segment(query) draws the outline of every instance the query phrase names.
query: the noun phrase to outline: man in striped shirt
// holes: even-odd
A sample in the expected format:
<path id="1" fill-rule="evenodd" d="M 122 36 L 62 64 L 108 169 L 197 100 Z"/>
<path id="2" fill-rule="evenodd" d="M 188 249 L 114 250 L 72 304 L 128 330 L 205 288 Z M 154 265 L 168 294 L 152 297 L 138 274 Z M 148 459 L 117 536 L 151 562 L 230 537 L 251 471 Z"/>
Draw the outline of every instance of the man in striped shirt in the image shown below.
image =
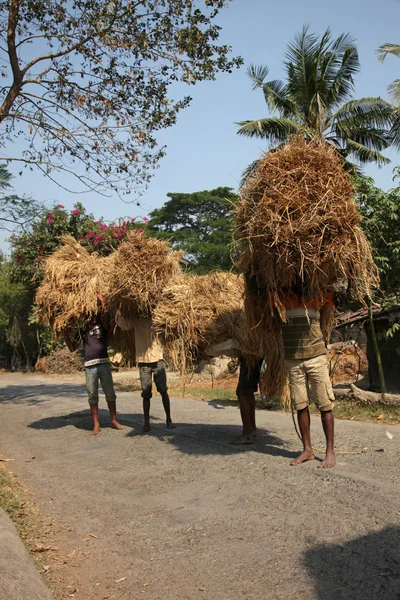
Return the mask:
<path id="1" fill-rule="evenodd" d="M 286 322 L 282 324 L 282 330 L 285 359 L 288 370 L 290 391 L 292 403 L 297 412 L 299 427 L 303 445 L 303 452 L 291 462 L 291 465 L 297 465 L 309 460 L 316 459 L 311 446 L 310 429 L 309 396 L 311 396 L 320 412 L 324 432 L 326 439 L 326 457 L 318 467 L 325 468 L 335 467 L 336 461 L 334 449 L 334 430 L 333 403 L 334 397 L 329 375 L 325 344 L 320 323 L 320 309 L 327 304 L 333 305 L 332 296 L 321 301 L 315 298 L 304 299 L 286 295 L 282 302 L 286 309 Z"/>

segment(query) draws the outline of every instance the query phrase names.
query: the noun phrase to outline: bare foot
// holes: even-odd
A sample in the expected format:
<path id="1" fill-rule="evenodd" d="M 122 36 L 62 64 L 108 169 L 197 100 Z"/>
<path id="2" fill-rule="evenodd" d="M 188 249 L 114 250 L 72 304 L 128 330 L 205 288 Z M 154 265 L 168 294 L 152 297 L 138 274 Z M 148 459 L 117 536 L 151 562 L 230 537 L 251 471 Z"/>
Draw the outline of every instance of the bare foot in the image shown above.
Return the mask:
<path id="1" fill-rule="evenodd" d="M 335 466 L 336 464 L 336 457 L 334 451 L 326 452 L 326 456 L 322 463 L 317 467 L 319 468 L 331 468 Z"/>
<path id="2" fill-rule="evenodd" d="M 254 444 L 254 439 L 252 435 L 250 434 L 244 435 L 244 434 L 239 437 L 231 441 L 231 444 L 236 445 L 245 445 Z"/>
<path id="3" fill-rule="evenodd" d="M 171 420 L 167 420 L 166 424 L 168 429 L 175 429 L 176 427 L 172 422 Z"/>
<path id="4" fill-rule="evenodd" d="M 291 461 L 290 464 L 291 466 L 295 466 L 307 461 L 316 459 L 315 458 L 315 456 L 312 451 L 309 450 L 305 450 L 296 458 Z"/>
<path id="5" fill-rule="evenodd" d="M 145 423 L 142 429 L 142 433 L 144 433 L 149 432 L 151 428 L 150 429 L 150 425 L 149 423 Z"/>
<path id="6" fill-rule="evenodd" d="M 98 435 L 101 429 L 99 424 L 98 424 L 94 426 L 92 431 L 91 434 L 93 436 L 97 435 L 97 433 Z"/>
<path id="7" fill-rule="evenodd" d="M 124 426 L 120 424 L 117 420 L 113 420 L 112 423 L 112 427 L 118 430 L 120 430 L 124 429 Z"/>

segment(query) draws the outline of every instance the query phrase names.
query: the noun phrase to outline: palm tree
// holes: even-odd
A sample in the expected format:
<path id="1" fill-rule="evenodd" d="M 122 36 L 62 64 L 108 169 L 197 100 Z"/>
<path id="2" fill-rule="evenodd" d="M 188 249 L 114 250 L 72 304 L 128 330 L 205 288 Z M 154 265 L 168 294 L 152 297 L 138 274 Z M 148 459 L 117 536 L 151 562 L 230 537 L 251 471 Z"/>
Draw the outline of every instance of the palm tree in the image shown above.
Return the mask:
<path id="1" fill-rule="evenodd" d="M 391 162 L 380 153 L 390 145 L 391 140 L 389 132 L 394 120 L 394 106 L 381 98 L 372 97 L 357 99 L 353 99 L 354 85 L 354 76 L 360 69 L 358 54 L 354 41 L 349 34 L 343 34 L 333 41 L 329 28 L 320 38 L 308 32 L 308 26 L 304 26 L 302 31 L 288 47 L 285 60 L 286 80 L 265 81 L 269 72 L 267 67 L 251 65 L 247 72 L 253 83 L 253 90 L 261 89 L 272 117 L 236 123 L 240 126 L 237 133 L 244 136 L 265 138 L 274 146 L 286 141 L 290 135 L 301 133 L 307 138 L 322 138 L 334 145 L 346 160 L 354 160 L 359 163 L 376 162 L 381 165 Z"/>
<path id="2" fill-rule="evenodd" d="M 381 63 L 383 62 L 388 54 L 391 54 L 395 56 L 400 57 L 400 45 L 390 44 L 384 44 L 379 47 L 378 52 L 378 57 Z M 388 88 L 391 95 L 393 99 L 396 103 L 400 105 L 400 79 L 396 79 Z"/>
<path id="3" fill-rule="evenodd" d="M 400 148 L 400 79 L 396 79 L 388 88 L 390 94 L 393 100 L 397 105 L 396 118 L 391 132 L 393 144 L 398 148 Z M 391 54 L 400 58 L 400 45 L 386 43 L 380 46 L 378 50 L 378 56 L 380 61 L 383 62 L 388 54 Z"/>

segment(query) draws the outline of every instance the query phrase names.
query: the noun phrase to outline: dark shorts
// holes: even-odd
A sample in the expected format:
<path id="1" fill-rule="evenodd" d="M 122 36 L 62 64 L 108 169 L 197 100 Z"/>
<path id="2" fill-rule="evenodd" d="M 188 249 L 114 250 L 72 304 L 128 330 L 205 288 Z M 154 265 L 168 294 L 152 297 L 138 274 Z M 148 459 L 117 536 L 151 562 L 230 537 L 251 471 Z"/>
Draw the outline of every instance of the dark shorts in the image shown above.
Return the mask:
<path id="1" fill-rule="evenodd" d="M 149 399 L 152 397 L 152 385 L 153 377 L 158 392 L 162 395 L 167 392 L 168 388 L 167 386 L 166 365 L 165 360 L 161 360 L 151 363 L 138 363 L 140 375 L 140 379 L 142 391 L 142 397 Z"/>
<path id="2" fill-rule="evenodd" d="M 257 391 L 260 378 L 260 370 L 262 365 L 263 359 L 257 359 L 257 361 L 253 367 L 249 369 L 249 368 L 246 362 L 243 358 L 240 358 L 240 366 L 238 383 L 236 391 L 236 395 L 239 396 L 245 395 L 249 393 L 253 393 Z"/>

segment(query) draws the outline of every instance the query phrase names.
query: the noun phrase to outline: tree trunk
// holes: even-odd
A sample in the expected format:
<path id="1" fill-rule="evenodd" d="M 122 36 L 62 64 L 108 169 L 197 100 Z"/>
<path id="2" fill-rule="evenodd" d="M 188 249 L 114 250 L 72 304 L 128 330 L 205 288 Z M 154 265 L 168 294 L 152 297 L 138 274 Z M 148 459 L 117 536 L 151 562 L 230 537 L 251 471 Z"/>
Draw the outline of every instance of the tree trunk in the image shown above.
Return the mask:
<path id="1" fill-rule="evenodd" d="M 372 308 L 372 304 L 369 299 L 368 305 L 368 309 L 370 329 L 373 344 L 373 348 L 377 363 L 380 385 L 380 390 L 381 394 L 385 394 L 387 390 L 386 391 L 386 386 L 381 356 L 378 344 L 373 318 Z"/>

